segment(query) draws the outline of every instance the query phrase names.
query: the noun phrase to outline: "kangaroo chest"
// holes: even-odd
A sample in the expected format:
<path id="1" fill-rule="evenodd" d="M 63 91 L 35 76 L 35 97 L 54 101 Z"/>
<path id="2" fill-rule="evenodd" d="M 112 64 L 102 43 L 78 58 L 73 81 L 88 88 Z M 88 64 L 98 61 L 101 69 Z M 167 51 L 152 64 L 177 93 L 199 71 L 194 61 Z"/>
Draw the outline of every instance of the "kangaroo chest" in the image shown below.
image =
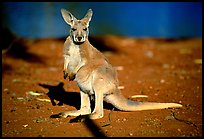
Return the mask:
<path id="1" fill-rule="evenodd" d="M 72 43 L 69 47 L 69 55 L 68 59 L 69 57 L 69 62 L 68 69 L 69 71 L 73 71 L 76 66 L 80 63 L 81 59 L 79 48 L 80 46 L 73 44 Z"/>

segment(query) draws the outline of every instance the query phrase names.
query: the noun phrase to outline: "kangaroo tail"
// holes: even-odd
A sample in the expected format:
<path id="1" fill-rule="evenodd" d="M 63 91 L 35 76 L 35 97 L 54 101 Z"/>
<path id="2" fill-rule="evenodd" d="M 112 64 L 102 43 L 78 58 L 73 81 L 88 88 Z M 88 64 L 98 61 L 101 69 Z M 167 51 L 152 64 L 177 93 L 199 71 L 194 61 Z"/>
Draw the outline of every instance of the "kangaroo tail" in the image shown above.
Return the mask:
<path id="1" fill-rule="evenodd" d="M 182 105 L 181 104 L 173 103 L 165 103 L 149 102 L 140 102 L 132 101 L 123 97 L 120 93 L 118 94 L 111 94 L 106 96 L 105 99 L 114 106 L 118 109 L 124 111 L 136 111 L 147 110 L 162 109 L 169 108 L 182 107 Z"/>

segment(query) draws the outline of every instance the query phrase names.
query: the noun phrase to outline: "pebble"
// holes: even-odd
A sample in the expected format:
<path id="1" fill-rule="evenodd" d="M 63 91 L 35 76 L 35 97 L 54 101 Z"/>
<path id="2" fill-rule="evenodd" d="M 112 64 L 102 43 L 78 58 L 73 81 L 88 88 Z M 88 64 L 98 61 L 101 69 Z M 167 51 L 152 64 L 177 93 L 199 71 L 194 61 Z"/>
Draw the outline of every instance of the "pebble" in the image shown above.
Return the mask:
<path id="1" fill-rule="evenodd" d="M 26 124 L 22 126 L 24 127 L 24 128 L 28 126 L 28 124 Z"/>
<path id="2" fill-rule="evenodd" d="M 140 84 L 143 82 L 139 80 L 138 79 L 137 83 Z"/>
<path id="3" fill-rule="evenodd" d="M 162 65 L 164 69 L 168 69 L 170 67 L 169 64 L 164 64 Z"/>
<path id="4" fill-rule="evenodd" d="M 133 136 L 133 134 L 131 133 L 129 133 L 129 136 Z"/>
<path id="5" fill-rule="evenodd" d="M 17 100 L 24 100 L 24 98 L 22 97 L 18 97 Z"/>
<path id="6" fill-rule="evenodd" d="M 152 51 L 146 51 L 145 54 L 148 58 L 153 58 L 154 54 Z"/>
<path id="7" fill-rule="evenodd" d="M 122 86 L 118 86 L 118 89 L 124 89 L 126 87 Z"/>
<path id="8" fill-rule="evenodd" d="M 166 80 L 162 79 L 161 78 L 160 83 L 164 83 L 165 81 Z"/>
<path id="9" fill-rule="evenodd" d="M 6 91 L 4 92 L 8 91 L 8 88 L 6 88 L 2 91 Z"/>
<path id="10" fill-rule="evenodd" d="M 124 67 L 122 66 L 118 66 L 114 68 L 116 68 L 116 70 L 120 71 L 124 70 Z"/>
<path id="11" fill-rule="evenodd" d="M 16 93 L 14 92 L 12 92 L 11 96 L 14 97 L 16 96 Z"/>

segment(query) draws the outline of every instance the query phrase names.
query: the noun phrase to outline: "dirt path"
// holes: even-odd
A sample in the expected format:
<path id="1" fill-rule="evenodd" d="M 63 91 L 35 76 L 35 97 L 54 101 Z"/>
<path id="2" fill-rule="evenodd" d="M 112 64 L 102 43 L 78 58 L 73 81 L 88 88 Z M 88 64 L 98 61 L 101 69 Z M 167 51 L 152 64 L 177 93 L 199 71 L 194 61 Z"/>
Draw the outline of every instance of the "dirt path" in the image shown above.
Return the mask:
<path id="1" fill-rule="evenodd" d="M 20 41 L 15 42 L 9 51 L 2 54 L 2 137 L 33 136 L 35 137 L 40 136 L 46 137 L 51 136 L 105 136 L 111 137 L 120 136 L 202 136 L 202 43 L 202 39 L 183 39 L 179 40 L 169 39 L 136 39 L 113 36 L 98 37 L 91 38 L 91 42 L 106 55 L 109 60 L 118 70 L 118 76 L 121 86 L 123 86 L 122 92 L 125 97 L 135 100 L 140 101 L 171 102 L 180 103 L 184 106 L 178 109 L 153 110 L 134 112 L 124 112 L 116 110 L 111 110 L 114 108 L 107 104 L 105 105 L 104 116 L 102 119 L 85 122 L 68 123 L 73 117 L 69 117 L 65 119 L 53 118 L 52 115 L 69 110 L 79 109 L 80 101 L 79 90 L 75 82 L 71 82 L 63 79 L 63 62 L 62 51 L 64 39 L 60 39 L 56 40 L 52 39 L 32 40 Z M 148 98 L 131 98 L 132 95 L 148 95 Z M 34 93 L 39 93 L 41 96 L 34 96 Z"/>

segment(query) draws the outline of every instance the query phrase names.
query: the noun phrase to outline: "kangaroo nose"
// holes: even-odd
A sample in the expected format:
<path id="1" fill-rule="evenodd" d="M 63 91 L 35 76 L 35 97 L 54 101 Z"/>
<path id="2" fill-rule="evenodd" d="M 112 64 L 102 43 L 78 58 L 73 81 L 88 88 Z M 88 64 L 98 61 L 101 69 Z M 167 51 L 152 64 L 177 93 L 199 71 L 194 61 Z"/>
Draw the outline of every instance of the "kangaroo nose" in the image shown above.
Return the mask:
<path id="1" fill-rule="evenodd" d="M 81 41 L 82 39 L 82 37 L 78 37 L 78 41 Z"/>

